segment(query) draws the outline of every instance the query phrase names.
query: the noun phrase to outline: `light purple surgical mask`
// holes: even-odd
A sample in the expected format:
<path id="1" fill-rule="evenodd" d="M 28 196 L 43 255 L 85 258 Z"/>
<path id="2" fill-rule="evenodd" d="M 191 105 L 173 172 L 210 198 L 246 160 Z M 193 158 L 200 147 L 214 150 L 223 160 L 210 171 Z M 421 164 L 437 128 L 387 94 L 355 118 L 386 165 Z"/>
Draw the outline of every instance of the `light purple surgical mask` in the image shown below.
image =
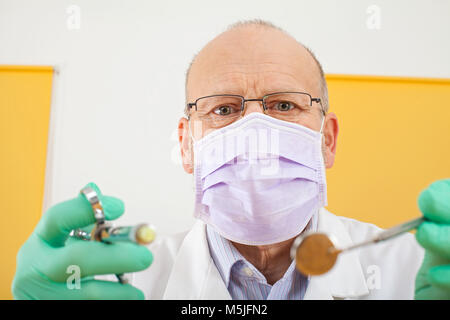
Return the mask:
<path id="1" fill-rule="evenodd" d="M 195 217 L 204 221 L 225 238 L 238 243 L 250 245 L 261 245 L 277 243 L 294 237 L 301 233 L 313 215 L 321 207 L 327 205 L 325 169 L 322 153 L 322 133 L 300 125 L 276 119 L 261 113 L 252 113 L 223 128 L 217 130 L 194 142 Z"/>

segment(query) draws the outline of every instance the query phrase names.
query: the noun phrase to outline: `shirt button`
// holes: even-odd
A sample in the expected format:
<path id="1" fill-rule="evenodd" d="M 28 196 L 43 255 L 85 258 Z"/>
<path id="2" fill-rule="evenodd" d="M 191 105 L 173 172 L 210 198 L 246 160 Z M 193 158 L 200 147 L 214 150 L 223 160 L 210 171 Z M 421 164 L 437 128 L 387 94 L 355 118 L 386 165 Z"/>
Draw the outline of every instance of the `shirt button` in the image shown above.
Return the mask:
<path id="1" fill-rule="evenodd" d="M 249 267 L 245 267 L 244 269 L 243 267 L 243 271 L 245 274 L 246 275 L 250 277 L 253 276 L 253 272 Z"/>

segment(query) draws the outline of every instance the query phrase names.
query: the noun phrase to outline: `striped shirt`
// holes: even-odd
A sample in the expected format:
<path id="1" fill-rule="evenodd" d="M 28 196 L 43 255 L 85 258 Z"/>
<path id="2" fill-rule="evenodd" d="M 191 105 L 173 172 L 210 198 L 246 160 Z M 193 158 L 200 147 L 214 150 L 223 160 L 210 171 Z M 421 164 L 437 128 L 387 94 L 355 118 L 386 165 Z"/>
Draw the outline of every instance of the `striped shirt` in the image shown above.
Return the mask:
<path id="1" fill-rule="evenodd" d="M 295 267 L 295 261 L 292 262 L 283 277 L 272 285 L 268 284 L 264 275 L 242 256 L 238 250 L 233 246 L 231 242 L 221 236 L 211 227 L 207 224 L 207 237 L 210 253 L 215 264 L 233 300 L 302 300 L 308 285 L 309 279 L 297 271 Z M 316 214 L 305 229 L 316 229 Z"/>

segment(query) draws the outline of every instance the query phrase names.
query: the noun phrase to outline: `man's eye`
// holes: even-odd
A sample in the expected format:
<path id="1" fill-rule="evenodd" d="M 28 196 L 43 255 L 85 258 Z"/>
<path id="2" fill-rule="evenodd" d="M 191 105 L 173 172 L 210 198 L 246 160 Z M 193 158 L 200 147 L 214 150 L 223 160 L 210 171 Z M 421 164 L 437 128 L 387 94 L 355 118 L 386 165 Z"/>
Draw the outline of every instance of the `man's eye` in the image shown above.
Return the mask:
<path id="1" fill-rule="evenodd" d="M 234 112 L 234 109 L 230 106 L 225 105 L 223 106 L 217 107 L 213 112 L 218 115 L 229 115 Z"/>
<path id="2" fill-rule="evenodd" d="M 292 103 L 288 102 L 280 102 L 276 104 L 276 110 L 281 111 L 289 111 L 293 109 L 294 107 Z"/>

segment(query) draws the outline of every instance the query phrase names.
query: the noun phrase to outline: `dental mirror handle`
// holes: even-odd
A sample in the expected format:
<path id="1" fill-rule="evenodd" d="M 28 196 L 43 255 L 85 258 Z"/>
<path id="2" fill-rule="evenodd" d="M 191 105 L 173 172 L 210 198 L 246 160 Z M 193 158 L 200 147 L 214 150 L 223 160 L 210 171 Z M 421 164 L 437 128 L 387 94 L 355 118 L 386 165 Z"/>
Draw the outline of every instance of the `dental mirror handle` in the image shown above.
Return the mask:
<path id="1" fill-rule="evenodd" d="M 376 243 L 387 240 L 409 231 L 414 229 L 418 227 L 422 223 L 427 220 L 425 217 L 421 217 L 406 222 L 383 231 L 373 238 L 350 246 L 342 249 L 337 249 L 339 248 L 333 249 L 340 253 L 346 251 L 348 251 L 365 246 L 371 244 Z"/>

